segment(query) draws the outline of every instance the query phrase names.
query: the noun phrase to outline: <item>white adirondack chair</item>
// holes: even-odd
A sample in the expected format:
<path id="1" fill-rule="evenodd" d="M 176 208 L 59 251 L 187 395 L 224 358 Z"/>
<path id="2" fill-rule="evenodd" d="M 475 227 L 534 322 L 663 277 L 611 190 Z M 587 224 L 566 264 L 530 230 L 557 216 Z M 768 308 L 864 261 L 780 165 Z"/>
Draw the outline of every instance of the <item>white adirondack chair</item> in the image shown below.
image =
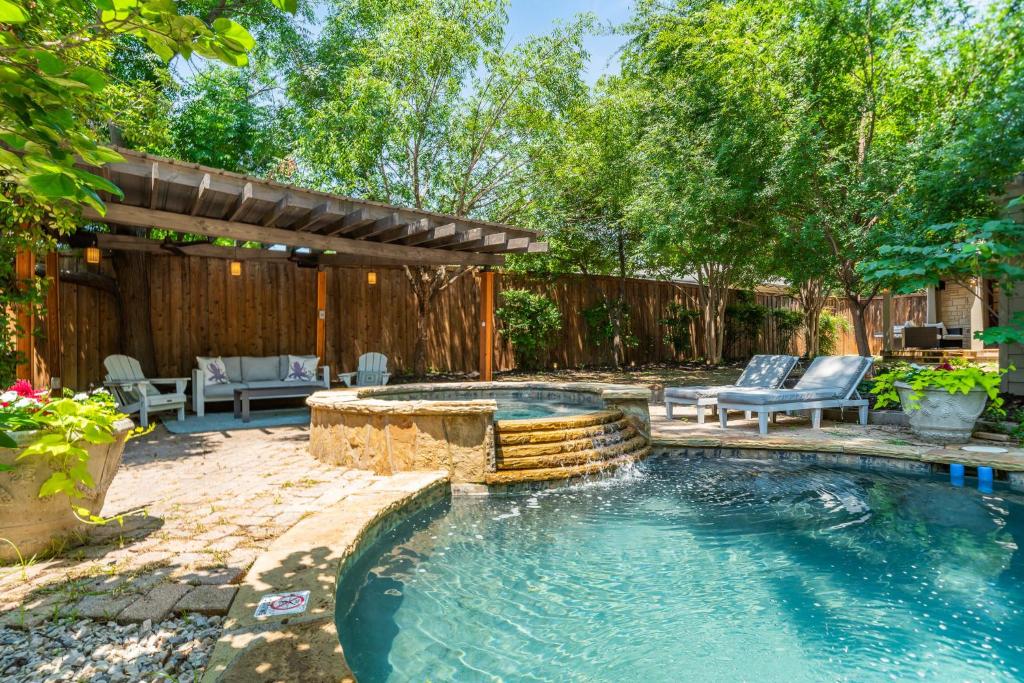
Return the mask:
<path id="1" fill-rule="evenodd" d="M 154 379 L 146 378 L 137 359 L 124 355 L 110 355 L 103 361 L 108 374 L 103 385 L 114 394 L 120 410 L 129 414 L 138 412 L 141 426 L 148 426 L 150 413 L 177 409 L 177 420 L 183 420 L 186 401 L 185 394 L 188 378 L 162 378 Z M 174 393 L 161 393 L 154 384 L 175 384 Z"/>
<path id="2" fill-rule="evenodd" d="M 360 355 L 357 372 L 339 373 L 338 378 L 348 387 L 353 386 L 353 379 L 357 386 L 374 386 L 387 385 L 391 374 L 387 371 L 387 357 L 381 353 L 371 352 Z"/>

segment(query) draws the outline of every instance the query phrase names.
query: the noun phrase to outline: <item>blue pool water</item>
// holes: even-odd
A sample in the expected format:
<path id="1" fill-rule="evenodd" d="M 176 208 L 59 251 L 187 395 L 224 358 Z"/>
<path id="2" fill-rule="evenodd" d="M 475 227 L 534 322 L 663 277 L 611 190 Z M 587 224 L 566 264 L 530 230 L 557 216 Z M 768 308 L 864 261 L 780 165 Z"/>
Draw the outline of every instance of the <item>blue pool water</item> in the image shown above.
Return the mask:
<path id="1" fill-rule="evenodd" d="M 605 481 L 515 496 L 455 499 L 415 516 L 373 545 L 345 577 L 338 591 L 338 626 L 347 659 L 360 681 L 731 681 L 1024 680 L 1024 563 L 1018 545 L 1024 538 L 1024 496 L 1001 489 L 986 495 L 970 488 L 956 489 L 939 478 L 865 472 L 770 462 L 659 458 Z"/>

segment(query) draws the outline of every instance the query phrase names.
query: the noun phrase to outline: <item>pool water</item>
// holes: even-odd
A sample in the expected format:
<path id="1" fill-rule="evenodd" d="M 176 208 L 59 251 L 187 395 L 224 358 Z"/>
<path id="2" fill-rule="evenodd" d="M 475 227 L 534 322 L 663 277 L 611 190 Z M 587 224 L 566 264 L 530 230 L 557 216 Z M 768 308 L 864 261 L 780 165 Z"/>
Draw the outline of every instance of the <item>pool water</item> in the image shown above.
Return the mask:
<path id="1" fill-rule="evenodd" d="M 576 415 L 605 409 L 603 404 L 595 400 L 589 400 L 563 392 L 540 392 L 547 393 L 548 397 L 535 396 L 539 392 L 524 391 L 482 391 L 432 390 L 428 392 L 393 393 L 380 396 L 383 400 L 412 400 L 465 401 L 491 399 L 496 401 L 497 405 L 494 420 L 507 420 L 528 419 Z"/>
<path id="2" fill-rule="evenodd" d="M 418 514 L 381 539 L 346 574 L 339 589 L 337 619 L 346 658 L 361 683 L 384 681 L 729 681 L 1019 680 L 1024 678 L 1024 561 L 1017 547 L 1024 538 L 1024 495 L 1001 490 L 985 495 L 972 488 L 955 488 L 941 478 L 844 470 L 785 463 L 661 457 L 607 480 L 521 495 L 455 499 Z"/>
<path id="3" fill-rule="evenodd" d="M 574 403 L 567 403 L 545 400 L 511 399 L 497 398 L 497 409 L 494 420 L 507 420 L 528 419 L 575 415 L 599 409 L 595 407 L 589 407 Z"/>

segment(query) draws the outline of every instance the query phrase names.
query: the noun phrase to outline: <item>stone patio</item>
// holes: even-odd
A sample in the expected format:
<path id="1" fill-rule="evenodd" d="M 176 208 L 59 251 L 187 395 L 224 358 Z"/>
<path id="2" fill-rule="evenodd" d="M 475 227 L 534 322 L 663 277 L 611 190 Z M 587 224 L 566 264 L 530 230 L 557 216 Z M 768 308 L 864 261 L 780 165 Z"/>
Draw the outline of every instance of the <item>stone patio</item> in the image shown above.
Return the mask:
<path id="1" fill-rule="evenodd" d="M 0 626 L 30 630 L 32 638 L 56 624 L 96 623 L 157 625 L 178 615 L 203 615 L 208 617 L 226 614 L 245 572 L 270 543 L 303 518 L 337 502 L 381 479 L 367 472 L 347 470 L 318 463 L 308 453 L 308 427 L 281 427 L 197 435 L 171 435 L 161 428 L 129 444 L 103 510 L 105 516 L 125 514 L 123 527 L 115 523 L 92 530 L 88 544 L 65 550 L 60 556 L 21 567 L 0 567 Z M 4 661 L 7 646 L 22 650 L 27 643 L 9 635 L 0 640 L 0 662 Z"/>

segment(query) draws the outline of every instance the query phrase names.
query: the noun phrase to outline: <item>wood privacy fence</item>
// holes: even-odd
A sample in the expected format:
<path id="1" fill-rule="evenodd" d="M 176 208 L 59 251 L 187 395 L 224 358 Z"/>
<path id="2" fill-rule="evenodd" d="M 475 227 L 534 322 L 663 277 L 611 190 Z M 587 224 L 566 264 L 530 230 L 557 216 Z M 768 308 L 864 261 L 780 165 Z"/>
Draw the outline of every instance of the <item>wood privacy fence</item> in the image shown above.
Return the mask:
<path id="1" fill-rule="evenodd" d="M 199 355 L 313 354 L 316 342 L 316 271 L 277 261 L 246 261 L 241 276 L 231 276 L 227 259 L 153 255 L 148 260 L 152 333 L 158 373 L 163 376 L 188 376 Z M 416 330 L 416 311 L 411 288 L 401 267 L 336 267 L 327 269 L 325 360 L 333 372 L 354 370 L 360 353 L 381 351 L 390 358 L 393 373 L 411 372 Z M 60 287 L 61 375 L 65 386 L 81 390 L 102 382 L 104 357 L 121 351 L 119 299 L 116 291 L 63 280 Z M 548 366 L 562 368 L 608 363 L 609 349 L 592 341 L 581 313 L 617 291 L 619 281 L 610 277 L 561 276 L 545 278 L 500 273 L 495 280 L 499 307 L 502 289 L 523 288 L 545 293 L 555 301 L 562 312 L 563 330 L 545 359 Z M 428 318 L 427 366 L 439 372 L 472 372 L 479 365 L 479 287 L 475 275 L 467 274 L 437 297 Z M 671 301 L 680 301 L 695 309 L 697 288 L 693 285 L 631 279 L 626 283 L 626 296 L 637 345 L 627 350 L 627 361 L 637 364 L 678 360 L 664 340 L 665 327 L 659 323 Z M 779 341 L 770 322 L 756 339 L 731 340 L 726 356 L 744 357 L 763 350 L 778 350 Z M 924 318 L 924 297 L 895 297 L 893 321 Z M 512 350 L 501 336 L 499 321 L 494 363 L 496 371 L 514 369 Z M 757 301 L 770 307 L 796 308 L 794 300 L 781 294 L 757 294 Z M 869 334 L 881 329 L 880 299 L 868 311 Z M 83 271 L 87 268 L 77 258 L 61 256 L 61 271 Z M 856 353 L 852 334 L 845 333 L 840 340 L 839 353 Z M 114 277 L 108 261 L 89 272 Z M 693 332 L 694 356 L 702 353 L 699 335 Z M 798 334 L 790 350 L 803 351 Z M 376 285 L 368 285 L 368 272 L 376 272 Z M 849 317 L 841 301 L 836 310 Z M 874 340 L 876 353 L 882 342 Z"/>

